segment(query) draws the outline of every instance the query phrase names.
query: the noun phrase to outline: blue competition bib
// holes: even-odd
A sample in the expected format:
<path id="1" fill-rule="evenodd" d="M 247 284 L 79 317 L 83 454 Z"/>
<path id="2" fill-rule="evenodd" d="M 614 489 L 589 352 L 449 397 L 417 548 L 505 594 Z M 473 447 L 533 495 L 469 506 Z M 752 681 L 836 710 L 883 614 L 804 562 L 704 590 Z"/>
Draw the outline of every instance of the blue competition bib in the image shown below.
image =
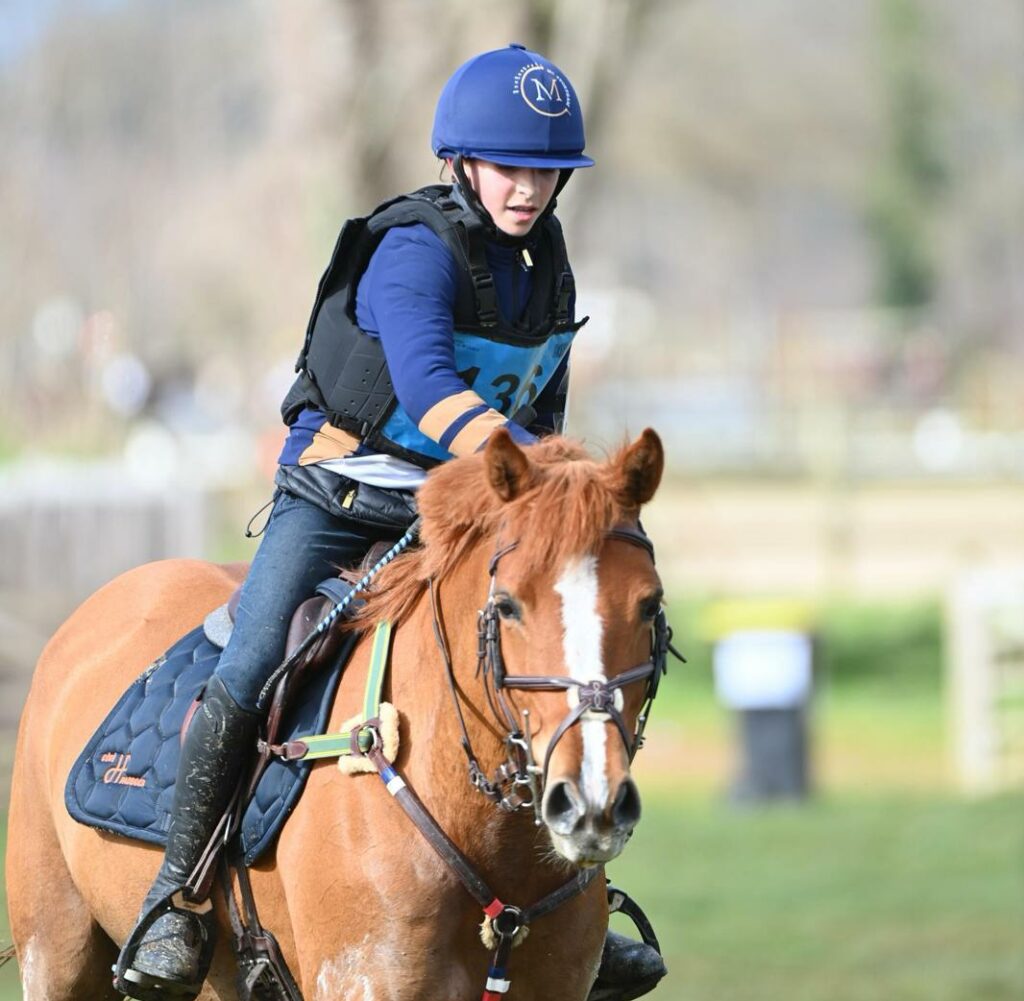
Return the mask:
<path id="1" fill-rule="evenodd" d="M 513 344 L 489 340 L 476 334 L 458 332 L 454 334 L 455 359 L 459 374 L 471 389 L 491 407 L 509 418 L 522 407 L 532 404 L 551 377 L 566 354 L 575 335 L 574 329 L 552 333 L 545 341 L 529 344 Z M 383 437 L 403 448 L 439 460 L 453 459 L 453 454 L 422 433 L 400 403 L 382 429 Z"/>

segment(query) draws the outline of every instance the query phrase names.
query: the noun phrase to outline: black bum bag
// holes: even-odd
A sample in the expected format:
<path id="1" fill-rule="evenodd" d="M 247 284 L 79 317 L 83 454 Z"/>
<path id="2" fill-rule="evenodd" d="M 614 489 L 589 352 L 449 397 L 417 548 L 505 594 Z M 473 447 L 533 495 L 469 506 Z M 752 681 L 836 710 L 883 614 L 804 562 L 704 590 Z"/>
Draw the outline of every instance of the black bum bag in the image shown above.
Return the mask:
<path id="1" fill-rule="evenodd" d="M 275 486 L 317 506 L 334 516 L 354 521 L 386 533 L 403 534 L 418 514 L 413 491 L 378 487 L 352 479 L 317 465 L 281 465 L 275 477 Z"/>

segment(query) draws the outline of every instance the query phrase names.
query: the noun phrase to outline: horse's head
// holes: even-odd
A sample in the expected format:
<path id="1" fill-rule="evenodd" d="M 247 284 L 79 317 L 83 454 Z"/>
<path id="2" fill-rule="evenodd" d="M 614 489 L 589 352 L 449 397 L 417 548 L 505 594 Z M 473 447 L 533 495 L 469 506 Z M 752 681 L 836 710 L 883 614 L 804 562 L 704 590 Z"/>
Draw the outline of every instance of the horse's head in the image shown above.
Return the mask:
<path id="1" fill-rule="evenodd" d="M 500 676 L 493 679 L 509 704 L 521 708 L 532 700 L 532 747 L 544 777 L 541 813 L 557 852 L 573 863 L 601 863 L 617 856 L 640 816 L 640 796 L 630 773 L 637 721 L 656 671 L 653 654 L 654 623 L 661 610 L 662 591 L 649 544 L 637 528 L 638 509 L 652 498 L 663 472 L 663 449 L 656 433 L 648 430 L 607 464 L 580 458 L 551 464 L 536 464 L 505 435 L 493 437 L 486 450 L 485 467 L 490 485 L 507 510 L 495 548 L 517 543 L 494 564 L 491 604 L 501 623 Z"/>
<path id="2" fill-rule="evenodd" d="M 609 861 L 621 851 L 640 814 L 640 796 L 630 773 L 640 715 L 663 663 L 664 618 L 661 609 L 662 592 L 650 544 L 637 526 L 639 509 L 653 497 L 663 470 L 663 449 L 657 434 L 649 430 L 607 462 L 594 461 L 575 443 L 555 438 L 523 451 L 504 431 L 493 435 L 479 460 L 451 465 L 435 472 L 419 497 L 427 545 L 483 549 L 490 570 L 489 593 L 480 618 L 481 664 L 495 714 L 508 729 L 527 728 L 536 773 L 543 779 L 541 816 L 557 852 L 573 863 L 588 865 Z"/>

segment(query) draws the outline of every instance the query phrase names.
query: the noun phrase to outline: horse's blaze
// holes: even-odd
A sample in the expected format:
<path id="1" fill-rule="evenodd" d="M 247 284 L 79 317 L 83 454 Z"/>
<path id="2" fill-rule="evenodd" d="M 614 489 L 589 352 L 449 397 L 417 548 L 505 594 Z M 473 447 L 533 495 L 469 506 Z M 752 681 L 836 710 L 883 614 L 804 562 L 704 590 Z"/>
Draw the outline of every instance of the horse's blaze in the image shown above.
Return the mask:
<path id="1" fill-rule="evenodd" d="M 606 861 L 620 852 L 635 821 L 621 823 L 615 805 L 620 802 L 623 783 L 631 782 L 625 750 L 605 715 L 587 712 L 578 723 L 583 752 L 576 774 L 565 774 L 565 764 L 554 769 L 545 798 L 552 840 L 556 849 L 572 861 Z M 598 607 L 599 589 L 596 556 L 586 555 L 569 560 L 553 587 L 561 599 L 564 662 L 570 677 L 581 682 L 607 681 L 603 659 L 604 624 Z M 574 708 L 578 697 L 575 688 L 567 691 L 568 709 Z M 564 740 L 554 754 L 556 759 L 573 744 Z"/>

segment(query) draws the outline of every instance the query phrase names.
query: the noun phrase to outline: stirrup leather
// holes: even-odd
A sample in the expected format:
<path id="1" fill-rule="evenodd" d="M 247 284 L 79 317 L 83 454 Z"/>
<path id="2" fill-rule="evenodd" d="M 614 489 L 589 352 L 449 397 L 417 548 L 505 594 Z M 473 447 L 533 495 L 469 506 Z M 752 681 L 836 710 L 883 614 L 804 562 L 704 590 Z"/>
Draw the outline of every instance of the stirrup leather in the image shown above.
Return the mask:
<path id="1" fill-rule="evenodd" d="M 609 882 L 607 887 L 609 914 L 620 913 L 630 918 L 640 935 L 643 942 L 662 955 L 660 945 L 651 923 L 640 906 L 624 891 L 614 886 Z"/>

